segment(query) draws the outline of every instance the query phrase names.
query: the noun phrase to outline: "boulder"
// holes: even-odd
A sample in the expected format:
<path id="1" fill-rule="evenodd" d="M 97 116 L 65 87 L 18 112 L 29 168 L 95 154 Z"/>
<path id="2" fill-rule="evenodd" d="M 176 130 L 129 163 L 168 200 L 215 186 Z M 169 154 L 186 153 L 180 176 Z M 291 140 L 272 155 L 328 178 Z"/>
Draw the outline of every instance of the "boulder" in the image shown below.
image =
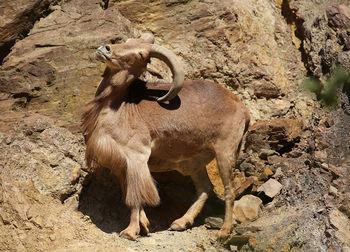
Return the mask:
<path id="1" fill-rule="evenodd" d="M 4 133 L 0 133 L 0 164 L 1 170 L 0 174 L 6 174 L 7 177 L 29 184 L 45 195 L 49 195 L 62 201 L 77 191 L 81 190 L 81 185 L 79 179 L 86 174 L 82 169 L 85 167 L 84 154 L 83 137 L 74 135 L 66 129 L 56 126 L 49 118 L 34 114 L 30 115 L 28 114 L 21 118 L 22 122 L 17 125 L 12 132 Z"/>
<path id="2" fill-rule="evenodd" d="M 220 229 L 222 227 L 223 223 L 223 219 L 218 217 L 207 217 L 207 219 L 206 217 L 204 221 L 205 223 L 205 227 L 211 229 Z"/>
<path id="3" fill-rule="evenodd" d="M 262 204 L 262 200 L 255 196 L 251 195 L 244 195 L 241 199 L 234 202 L 234 205 L 233 212 L 237 220 L 243 223 L 246 223 L 251 221 L 257 218 L 259 214 L 260 206 Z"/>

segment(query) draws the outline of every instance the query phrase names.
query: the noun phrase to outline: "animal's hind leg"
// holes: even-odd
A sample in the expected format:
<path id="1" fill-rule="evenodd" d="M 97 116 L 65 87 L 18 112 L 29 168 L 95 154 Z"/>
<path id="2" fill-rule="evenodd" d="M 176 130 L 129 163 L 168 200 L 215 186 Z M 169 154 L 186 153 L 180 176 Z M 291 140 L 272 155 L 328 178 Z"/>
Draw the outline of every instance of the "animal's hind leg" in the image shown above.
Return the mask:
<path id="1" fill-rule="evenodd" d="M 219 238 L 224 238 L 228 236 L 231 231 L 233 220 L 232 214 L 233 210 L 233 204 L 234 198 L 232 184 L 232 175 L 231 166 L 235 160 L 235 155 L 231 152 L 220 152 L 216 155 L 219 171 L 219 173 L 223 183 L 224 187 L 225 209 L 225 217 L 223 225 L 218 234 Z"/>
<path id="2" fill-rule="evenodd" d="M 187 229 L 185 228 L 192 225 L 195 219 L 202 209 L 208 197 L 209 192 L 212 190 L 212 185 L 207 174 L 205 167 L 201 169 L 196 173 L 192 175 L 191 176 L 192 179 L 196 188 L 197 194 L 197 199 L 191 206 L 185 214 L 185 215 L 178 219 L 174 221 L 171 225 L 170 230 L 175 230 L 179 231 Z"/>
<path id="3" fill-rule="evenodd" d="M 142 228 L 146 235 L 147 234 L 149 233 L 149 225 L 150 223 L 143 208 L 143 206 L 140 210 L 140 221 L 139 219 Z"/>

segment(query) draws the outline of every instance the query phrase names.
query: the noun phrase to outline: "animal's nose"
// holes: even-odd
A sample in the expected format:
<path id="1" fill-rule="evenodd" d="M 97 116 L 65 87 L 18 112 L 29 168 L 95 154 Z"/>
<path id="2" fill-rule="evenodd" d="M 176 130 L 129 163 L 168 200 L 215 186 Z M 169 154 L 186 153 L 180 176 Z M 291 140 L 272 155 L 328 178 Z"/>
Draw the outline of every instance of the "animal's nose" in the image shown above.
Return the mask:
<path id="1" fill-rule="evenodd" d="M 105 48 L 109 53 L 111 49 L 109 45 L 105 45 Z"/>

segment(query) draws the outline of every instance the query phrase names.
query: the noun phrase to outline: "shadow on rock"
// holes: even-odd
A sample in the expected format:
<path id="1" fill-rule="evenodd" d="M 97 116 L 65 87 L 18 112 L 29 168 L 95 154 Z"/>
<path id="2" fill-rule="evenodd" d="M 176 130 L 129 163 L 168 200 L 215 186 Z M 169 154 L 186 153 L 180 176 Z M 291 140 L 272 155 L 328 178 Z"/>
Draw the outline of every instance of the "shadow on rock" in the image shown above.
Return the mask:
<path id="1" fill-rule="evenodd" d="M 130 212 L 123 199 L 120 186 L 117 178 L 111 174 L 108 170 L 103 170 L 100 176 L 92 175 L 85 186 L 80 196 L 79 206 L 78 210 L 90 217 L 92 222 L 99 228 L 106 233 L 119 232 L 126 228 L 129 222 Z M 160 205 L 156 207 L 146 207 L 145 209 L 147 216 L 150 221 L 150 232 L 162 231 L 168 229 L 173 221 L 183 215 L 188 209 L 196 196 L 195 189 L 191 180 L 189 177 L 185 177 L 176 172 L 167 172 L 165 173 L 156 173 L 152 174 L 157 184 L 158 190 L 160 195 L 161 201 Z M 194 225 L 199 225 L 203 224 L 204 218 L 209 216 L 210 214 L 221 215 L 224 213 L 224 209 L 223 202 L 215 197 L 210 197 L 202 212 L 198 217 Z"/>

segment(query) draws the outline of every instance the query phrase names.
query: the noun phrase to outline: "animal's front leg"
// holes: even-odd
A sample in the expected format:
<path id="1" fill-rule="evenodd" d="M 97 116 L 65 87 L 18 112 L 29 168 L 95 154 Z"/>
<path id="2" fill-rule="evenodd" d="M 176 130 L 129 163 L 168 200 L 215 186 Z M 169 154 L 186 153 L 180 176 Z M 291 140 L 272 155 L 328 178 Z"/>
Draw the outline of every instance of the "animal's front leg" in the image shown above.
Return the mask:
<path id="1" fill-rule="evenodd" d="M 149 222 L 144 211 L 142 206 L 147 204 L 153 206 L 157 205 L 159 202 L 159 195 L 148 167 L 147 163 L 150 153 L 150 148 L 144 148 L 144 150 L 136 151 L 137 147 L 128 149 L 130 151 L 126 152 L 127 161 L 127 165 L 125 181 L 126 192 L 125 201 L 126 205 L 131 209 L 131 213 L 130 224 L 125 230 L 121 232 L 120 236 L 133 240 L 135 240 L 140 231 L 140 223 L 147 234 L 149 230 L 148 228 Z"/>
<path id="2" fill-rule="evenodd" d="M 132 240 L 136 240 L 137 237 L 140 232 L 140 224 L 139 226 L 140 218 L 140 209 L 139 207 L 135 207 L 131 209 L 131 211 L 130 222 L 128 227 L 120 233 L 120 236 L 127 239 Z"/>

